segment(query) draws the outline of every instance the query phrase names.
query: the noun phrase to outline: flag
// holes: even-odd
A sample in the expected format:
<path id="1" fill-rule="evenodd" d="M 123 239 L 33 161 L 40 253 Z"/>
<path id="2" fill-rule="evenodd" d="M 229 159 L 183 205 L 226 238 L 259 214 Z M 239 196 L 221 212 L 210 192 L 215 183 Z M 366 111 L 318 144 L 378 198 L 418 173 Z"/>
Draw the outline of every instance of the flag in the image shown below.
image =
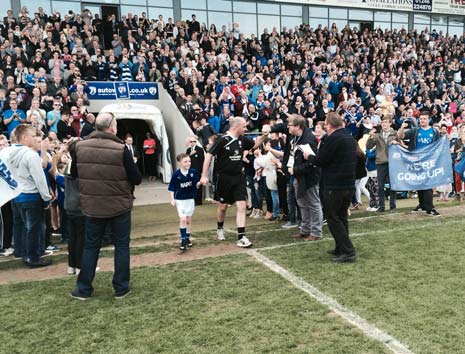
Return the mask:
<path id="1" fill-rule="evenodd" d="M 392 190 L 399 191 L 426 190 L 434 188 L 441 185 L 452 183 L 453 179 L 452 162 L 450 154 L 449 142 L 445 136 L 435 142 L 421 148 L 410 151 L 396 144 L 391 145 L 389 149 L 389 166 L 390 186 Z"/>
<path id="2" fill-rule="evenodd" d="M 9 159 L 11 151 L 17 147 L 8 147 L 0 150 L 0 206 L 2 206 L 12 199 L 19 195 L 21 192 L 20 186 L 11 169 Z"/>
<path id="3" fill-rule="evenodd" d="M 465 181 L 465 156 L 463 156 L 454 166 L 454 168 L 455 172 L 459 175 L 462 181 Z"/>

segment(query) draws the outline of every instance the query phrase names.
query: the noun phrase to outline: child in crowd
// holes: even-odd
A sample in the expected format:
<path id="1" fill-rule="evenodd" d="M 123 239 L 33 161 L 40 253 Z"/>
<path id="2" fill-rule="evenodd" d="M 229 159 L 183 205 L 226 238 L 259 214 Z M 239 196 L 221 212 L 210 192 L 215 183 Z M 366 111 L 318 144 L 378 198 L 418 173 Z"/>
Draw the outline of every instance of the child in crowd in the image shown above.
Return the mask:
<path id="1" fill-rule="evenodd" d="M 60 218 L 60 222 L 62 237 L 64 240 L 68 240 L 67 229 L 67 223 L 66 212 L 64 208 L 65 190 L 65 182 L 64 171 L 66 166 L 65 162 L 60 161 L 57 165 L 55 176 L 55 181 L 56 187 L 55 192 Z"/>
<path id="2" fill-rule="evenodd" d="M 189 155 L 184 153 L 182 153 L 177 156 L 177 161 L 180 167 L 177 171 L 173 173 L 168 189 L 170 192 L 172 206 L 176 206 L 180 220 L 180 224 L 181 244 L 180 249 L 184 252 L 188 247 L 192 247 L 192 243 L 190 240 L 192 215 L 193 215 L 195 207 L 195 197 L 200 184 L 200 177 L 198 171 L 191 168 L 191 161 Z"/>

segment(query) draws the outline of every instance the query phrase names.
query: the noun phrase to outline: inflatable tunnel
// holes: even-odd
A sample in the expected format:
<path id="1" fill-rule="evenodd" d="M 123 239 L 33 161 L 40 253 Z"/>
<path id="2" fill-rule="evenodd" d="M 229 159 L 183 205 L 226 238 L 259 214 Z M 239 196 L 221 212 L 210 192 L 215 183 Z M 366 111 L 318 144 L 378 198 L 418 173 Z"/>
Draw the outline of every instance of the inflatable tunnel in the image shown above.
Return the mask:
<path id="1" fill-rule="evenodd" d="M 164 121 L 161 112 L 156 106 L 129 102 L 123 102 L 106 105 L 99 111 L 104 112 L 112 112 L 116 120 L 140 120 L 145 121 L 151 132 L 156 138 L 158 142 L 157 148 L 162 151 L 157 156 L 157 175 L 162 177 L 163 183 L 169 183 L 173 171 L 171 158 L 170 145 Z"/>

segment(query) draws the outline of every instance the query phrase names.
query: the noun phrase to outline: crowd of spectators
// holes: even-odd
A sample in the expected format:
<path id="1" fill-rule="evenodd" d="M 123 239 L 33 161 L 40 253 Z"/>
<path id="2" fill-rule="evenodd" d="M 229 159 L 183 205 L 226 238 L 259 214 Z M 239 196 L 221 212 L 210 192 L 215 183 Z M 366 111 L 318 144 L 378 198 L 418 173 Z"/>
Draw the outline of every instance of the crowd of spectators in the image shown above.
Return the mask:
<path id="1" fill-rule="evenodd" d="M 24 6 L 18 15 L 9 10 L 0 25 L 0 108 L 3 130 L 7 138 L 18 124 L 30 124 L 48 138 L 50 160 L 56 152 L 58 161 L 66 160 L 64 143 L 73 137 L 82 137 L 91 132 L 95 117 L 88 109 L 87 81 L 156 81 L 162 84 L 205 147 L 214 135 L 227 132 L 229 118 L 236 116 L 245 117 L 250 132 L 272 132 L 261 153 L 274 152 L 272 161 L 251 172 L 259 176 L 265 168 L 273 170 L 278 166 L 288 137 L 272 127 L 287 124 L 288 115 L 296 114 L 305 118 L 307 127 L 313 130 L 318 139 L 323 133 L 326 114 L 334 110 L 345 122 L 346 128 L 357 141 L 381 124 L 383 117 L 388 117 L 395 131 L 405 122 L 415 125 L 422 109 L 431 112 L 431 125 L 443 129 L 450 138 L 454 158 L 460 158 L 465 136 L 461 134 L 465 118 L 465 74 L 464 37 L 451 36 L 441 31 L 395 29 L 391 31 L 378 29 L 361 31 L 356 28 L 342 28 L 320 26 L 313 28 L 306 24 L 294 28 L 266 29 L 258 36 L 246 37 L 236 22 L 231 27 L 199 24 L 194 13 L 186 22 L 163 18 L 149 19 L 146 14 L 127 14 L 118 19 L 114 15 L 104 19 L 86 9 L 82 13 L 46 14 L 40 6 L 33 14 Z M 277 175 L 276 194 L 261 184 L 262 196 L 267 195 L 268 208 L 267 218 L 277 219 L 276 200 L 278 194 L 282 212 L 288 218 L 291 206 L 285 198 L 290 176 L 284 167 Z M 53 229 L 60 225 L 52 208 Z M 253 217 L 262 217 L 261 212 L 253 210 Z M 462 190 L 462 184 L 454 186 L 459 194 Z M 361 199 L 353 201 L 355 207 L 361 203 Z M 11 246 L 6 241 L 3 248 Z"/>

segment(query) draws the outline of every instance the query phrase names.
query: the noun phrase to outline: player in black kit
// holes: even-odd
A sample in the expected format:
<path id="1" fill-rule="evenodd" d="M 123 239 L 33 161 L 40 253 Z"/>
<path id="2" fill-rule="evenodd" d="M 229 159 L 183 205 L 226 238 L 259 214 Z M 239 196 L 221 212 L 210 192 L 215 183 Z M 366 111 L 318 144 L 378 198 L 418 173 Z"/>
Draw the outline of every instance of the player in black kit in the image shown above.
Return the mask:
<path id="1" fill-rule="evenodd" d="M 236 202 L 237 211 L 236 218 L 238 237 L 237 246 L 246 248 L 251 246 L 252 244 L 245 235 L 246 206 L 247 196 L 245 176 L 243 170 L 243 160 L 244 152 L 259 146 L 263 141 L 266 136 L 260 136 L 254 141 L 243 136 L 246 130 L 246 122 L 244 118 L 240 117 L 235 117 L 230 122 L 230 127 L 227 133 L 223 136 L 217 139 L 206 155 L 203 167 L 201 182 L 204 186 L 208 184 L 208 172 L 212 158 L 216 155 L 217 189 L 216 187 L 219 203 L 217 213 L 217 224 L 218 222 L 217 236 L 218 240 L 225 240 L 223 228 L 225 215 L 229 204 Z"/>

